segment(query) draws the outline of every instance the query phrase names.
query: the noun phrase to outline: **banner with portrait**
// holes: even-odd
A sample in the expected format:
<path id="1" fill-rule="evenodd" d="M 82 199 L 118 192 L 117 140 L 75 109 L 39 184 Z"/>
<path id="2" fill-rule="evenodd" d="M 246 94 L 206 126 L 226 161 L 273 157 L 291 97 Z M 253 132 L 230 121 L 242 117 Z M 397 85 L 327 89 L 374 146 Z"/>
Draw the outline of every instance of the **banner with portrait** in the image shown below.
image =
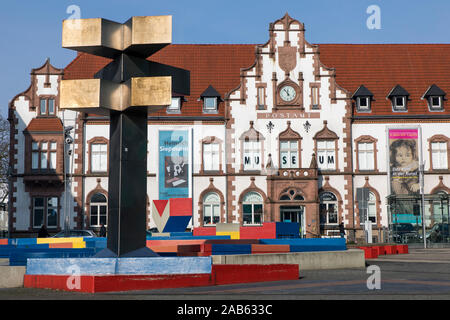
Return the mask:
<path id="1" fill-rule="evenodd" d="M 389 129 L 388 135 L 389 157 L 389 174 L 391 194 L 397 196 L 396 207 L 395 213 L 397 214 L 397 219 L 401 219 L 403 223 L 417 221 L 413 209 L 414 200 L 399 200 L 404 196 L 411 196 L 420 194 L 419 157 L 420 153 L 419 132 L 419 128 L 399 128 L 397 129 Z"/>
<path id="2" fill-rule="evenodd" d="M 159 192 L 159 199 L 161 200 L 173 198 L 186 198 L 190 197 L 189 191 L 191 178 L 190 169 L 190 147 L 189 130 L 161 130 L 159 133 L 159 172 L 158 176 Z"/>

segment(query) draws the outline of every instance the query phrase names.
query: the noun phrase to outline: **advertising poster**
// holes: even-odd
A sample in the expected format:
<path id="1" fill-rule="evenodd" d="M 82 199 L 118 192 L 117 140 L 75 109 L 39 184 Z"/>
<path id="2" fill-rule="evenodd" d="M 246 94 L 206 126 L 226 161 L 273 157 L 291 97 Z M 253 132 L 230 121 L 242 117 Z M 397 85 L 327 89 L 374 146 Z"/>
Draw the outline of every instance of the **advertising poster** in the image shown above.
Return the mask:
<path id="1" fill-rule="evenodd" d="M 389 129 L 388 137 L 389 153 L 390 186 L 392 195 L 400 196 L 412 196 L 420 193 L 419 166 L 419 153 L 420 149 L 419 140 L 419 130 L 417 129 Z M 398 222 L 417 222 L 417 217 L 413 213 L 413 202 L 409 201 L 397 201 L 396 216 Z"/>
<path id="2" fill-rule="evenodd" d="M 190 176 L 190 156 L 189 130 L 173 130 L 159 131 L 159 132 L 159 176 L 158 180 L 159 186 L 159 199 L 161 200 L 173 198 L 189 198 Z"/>

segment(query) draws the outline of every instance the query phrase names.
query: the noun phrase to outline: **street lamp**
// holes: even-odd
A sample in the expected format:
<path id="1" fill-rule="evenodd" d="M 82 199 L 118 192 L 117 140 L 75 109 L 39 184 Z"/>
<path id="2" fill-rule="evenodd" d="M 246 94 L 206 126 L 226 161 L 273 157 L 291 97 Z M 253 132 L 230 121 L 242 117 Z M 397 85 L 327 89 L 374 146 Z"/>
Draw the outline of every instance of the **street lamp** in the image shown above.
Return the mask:
<path id="1" fill-rule="evenodd" d="M 424 163 L 422 163 L 419 168 L 420 172 L 421 183 L 420 184 L 421 204 L 422 218 L 422 230 L 424 246 L 425 250 L 427 248 L 426 243 L 426 235 L 425 216 L 425 207 L 424 188 Z"/>
<path id="2" fill-rule="evenodd" d="M 68 127 L 64 127 L 64 206 L 63 204 L 64 212 L 64 232 L 65 236 L 69 236 L 70 221 L 69 208 L 67 201 L 68 201 L 67 192 L 67 167 L 67 163 L 66 159 L 72 155 L 72 151 L 68 146 L 73 143 L 73 139 L 70 135 L 70 134 L 74 127 L 72 126 L 66 126 Z M 70 163 L 68 166 L 70 171 Z"/>

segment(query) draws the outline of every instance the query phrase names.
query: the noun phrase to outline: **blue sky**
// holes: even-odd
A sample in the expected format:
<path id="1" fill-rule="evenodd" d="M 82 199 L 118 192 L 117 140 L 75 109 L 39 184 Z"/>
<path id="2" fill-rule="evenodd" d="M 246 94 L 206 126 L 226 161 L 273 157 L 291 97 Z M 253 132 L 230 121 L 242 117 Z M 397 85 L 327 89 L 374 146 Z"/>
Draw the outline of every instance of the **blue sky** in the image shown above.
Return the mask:
<path id="1" fill-rule="evenodd" d="M 70 5 L 79 6 L 81 18 L 95 18 L 100 17 L 123 23 L 131 16 L 160 15 L 173 15 L 173 43 L 265 43 L 268 39 L 268 25 L 288 12 L 290 16 L 305 23 L 307 41 L 314 43 L 450 43 L 450 1 L 446 0 L 306 0 L 230 0 L 226 1 L 208 0 L 105 0 L 15 0 L 3 2 L 0 14 L 0 34 L 2 46 L 0 98 L 0 113 L 6 118 L 9 100 L 29 87 L 31 69 L 41 66 L 49 56 L 54 67 L 63 68 L 76 56 L 75 52 L 61 48 L 61 32 L 62 20 L 67 19 L 72 15 L 66 11 Z M 369 30 L 365 22 L 371 15 L 366 12 L 370 5 L 376 5 L 380 8 L 381 29 Z"/>

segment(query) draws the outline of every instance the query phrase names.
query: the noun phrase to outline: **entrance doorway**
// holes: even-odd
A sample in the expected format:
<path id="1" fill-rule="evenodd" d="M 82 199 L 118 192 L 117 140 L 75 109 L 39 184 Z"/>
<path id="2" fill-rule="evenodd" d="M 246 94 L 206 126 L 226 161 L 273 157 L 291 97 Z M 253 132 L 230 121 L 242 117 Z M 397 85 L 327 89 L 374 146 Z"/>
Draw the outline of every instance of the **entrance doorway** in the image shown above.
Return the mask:
<path id="1" fill-rule="evenodd" d="M 281 206 L 280 209 L 280 214 L 281 222 L 295 222 L 299 223 L 300 227 L 300 237 L 304 237 L 305 232 L 304 223 L 305 214 L 304 216 L 304 206 Z"/>

